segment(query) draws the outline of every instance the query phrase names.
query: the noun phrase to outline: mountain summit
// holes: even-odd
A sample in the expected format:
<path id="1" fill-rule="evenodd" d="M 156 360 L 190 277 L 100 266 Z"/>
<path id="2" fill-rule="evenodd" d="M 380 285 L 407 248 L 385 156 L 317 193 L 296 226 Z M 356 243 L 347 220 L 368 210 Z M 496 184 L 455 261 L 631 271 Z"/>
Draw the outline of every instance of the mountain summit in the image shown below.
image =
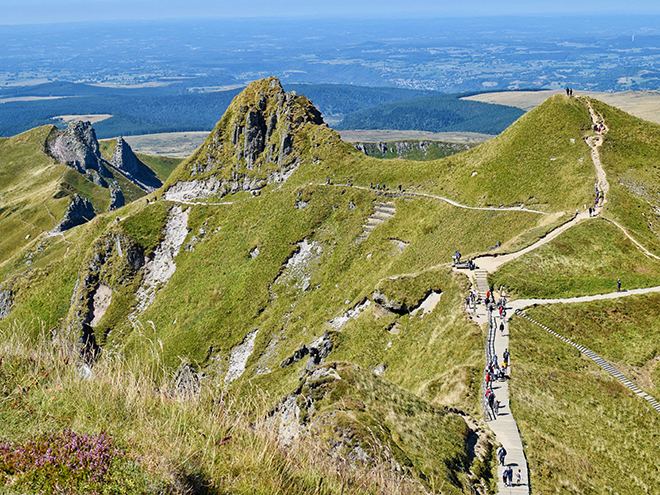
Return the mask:
<path id="1" fill-rule="evenodd" d="M 228 193 L 243 190 L 255 193 L 270 183 L 286 181 L 306 157 L 304 152 L 307 130 L 324 124 L 321 114 L 308 99 L 293 92 L 285 92 L 276 77 L 254 81 L 233 100 L 223 117 L 210 134 L 203 145 L 177 173 L 173 174 L 177 180 L 168 190 L 166 197 L 173 200 L 185 200 L 205 198 L 216 194 L 223 196 Z"/>

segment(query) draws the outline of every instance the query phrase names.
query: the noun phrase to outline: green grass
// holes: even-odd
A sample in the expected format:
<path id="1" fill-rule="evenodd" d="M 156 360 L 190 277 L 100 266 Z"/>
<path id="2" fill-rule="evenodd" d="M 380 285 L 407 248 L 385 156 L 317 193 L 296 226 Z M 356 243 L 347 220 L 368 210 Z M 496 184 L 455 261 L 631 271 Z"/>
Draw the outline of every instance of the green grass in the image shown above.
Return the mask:
<path id="1" fill-rule="evenodd" d="M 55 345 L 46 337 L 28 338 L 35 331 L 20 325 L 0 334 L 0 399 L 5 407 L 0 408 L 0 441 L 18 445 L 52 431 L 58 433 L 69 428 L 79 433 L 94 434 L 103 431 L 113 437 L 123 452 L 125 465 L 111 467 L 108 478 L 99 491 L 103 493 L 189 493 L 192 489 L 202 493 L 271 494 L 343 493 L 398 494 L 425 493 L 416 481 L 392 472 L 384 462 L 352 465 L 336 461 L 323 450 L 318 442 L 307 436 L 286 450 L 278 443 L 266 419 L 267 406 L 256 390 L 242 401 L 212 390 L 203 384 L 201 397 L 186 401 L 167 394 L 170 376 L 162 371 L 157 358 L 151 368 L 136 360 L 107 356 L 93 368 L 93 380 L 82 377 L 68 347 Z M 0 491 L 11 493 L 25 493 L 40 489 L 39 485 L 21 472 L 4 471 L 5 465 L 0 461 Z M 58 474 L 65 489 L 80 490 L 77 478 L 63 471 Z M 144 341 L 150 353 L 157 355 L 158 347 Z"/>
<path id="2" fill-rule="evenodd" d="M 490 276 L 491 284 L 496 287 L 504 286 L 508 292 L 520 297 L 550 298 L 579 296 L 606 293 L 616 291 L 616 279 L 621 278 L 624 289 L 640 288 L 660 285 L 660 262 L 645 255 L 615 226 L 603 219 L 593 218 L 582 222 L 563 233 L 551 242 L 504 265 Z"/>
<path id="3" fill-rule="evenodd" d="M 614 365 L 628 377 L 635 380 L 639 387 L 660 399 L 660 382 L 658 374 L 658 359 L 660 355 L 660 336 L 656 330 L 660 319 L 660 297 L 656 294 L 648 294 L 604 301 L 598 301 L 577 305 L 551 305 L 543 309 L 535 308 L 529 314 L 539 321 L 551 322 L 554 330 L 575 342 L 589 348 Z"/>
<path id="4" fill-rule="evenodd" d="M 586 357 L 581 357 L 578 351 L 535 325 L 519 317 L 513 317 L 511 324 L 511 342 L 512 382 L 510 387 L 512 412 L 517 420 L 530 469 L 530 484 L 534 493 L 545 494 L 623 493 L 630 494 L 656 493 L 660 489 L 660 457 L 656 448 L 660 433 L 660 416 L 646 401 L 636 396 Z M 535 319 L 561 333 L 562 328 L 539 308 L 529 312 Z"/>
<path id="5" fill-rule="evenodd" d="M 634 238 L 656 254 L 660 254 L 660 216 L 658 208 L 660 204 L 660 171 L 656 158 L 660 152 L 660 125 L 634 117 L 622 111 L 596 100 L 591 100 L 594 108 L 603 117 L 609 128 L 609 132 L 605 135 L 603 144 L 599 149 L 601 160 L 610 185 L 610 192 L 604 215 L 610 215 L 626 227 Z"/>
<path id="6" fill-rule="evenodd" d="M 169 176 L 184 159 L 164 156 L 155 156 L 136 153 L 137 157 L 154 172 L 161 181 L 165 182 Z"/>
<path id="7" fill-rule="evenodd" d="M 450 493 L 466 493 L 475 482 L 470 472 L 470 463 L 467 442 L 471 433 L 463 418 L 442 408 L 433 406 L 418 397 L 367 371 L 349 363 L 334 363 L 323 367 L 335 369 L 340 379 L 329 377 L 315 380 L 307 379 L 298 390 L 296 399 L 302 408 L 305 423 L 311 425 L 312 433 L 329 442 L 337 442 L 337 431 L 342 431 L 341 439 L 335 449 L 346 454 L 359 448 L 371 456 L 379 456 L 379 450 L 387 452 L 386 456 L 391 458 L 394 466 L 399 465 L 404 472 L 415 472 L 433 492 Z M 303 405 L 311 399 L 314 405 L 311 414 Z M 484 482 L 488 484 L 490 476 Z M 493 459 L 486 459 L 487 464 Z"/>

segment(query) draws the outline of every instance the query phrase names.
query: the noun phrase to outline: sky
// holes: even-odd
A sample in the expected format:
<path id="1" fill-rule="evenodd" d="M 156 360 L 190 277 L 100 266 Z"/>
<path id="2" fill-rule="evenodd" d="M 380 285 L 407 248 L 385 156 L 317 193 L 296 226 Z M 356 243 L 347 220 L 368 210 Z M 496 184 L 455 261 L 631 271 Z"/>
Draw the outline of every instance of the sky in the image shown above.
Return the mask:
<path id="1" fill-rule="evenodd" d="M 86 0 L 0 0 L 0 25 L 91 21 L 100 20 L 184 18 L 213 17 L 225 18 L 242 17 L 300 17 L 325 16 L 354 18 L 361 16 L 405 16 L 409 17 L 426 16 L 483 16 L 506 15 L 599 13 L 606 14 L 660 14 L 660 2 L 656 0 L 635 0 L 631 1 L 613 0 L 553 0 L 542 2 L 535 2 L 526 0 L 307 0 Z"/>

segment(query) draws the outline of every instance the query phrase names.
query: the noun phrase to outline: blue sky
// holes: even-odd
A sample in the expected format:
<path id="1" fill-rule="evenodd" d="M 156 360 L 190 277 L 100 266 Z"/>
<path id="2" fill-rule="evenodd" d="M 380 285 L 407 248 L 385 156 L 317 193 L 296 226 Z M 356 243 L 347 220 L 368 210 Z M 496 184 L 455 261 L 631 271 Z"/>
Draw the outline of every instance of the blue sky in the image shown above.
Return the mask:
<path id="1" fill-rule="evenodd" d="M 524 0 L 322 0 L 168 0 L 0 0 L 0 24 L 21 24 L 120 19 L 147 19 L 193 17 L 281 17 L 304 16 L 346 16 L 350 17 L 382 15 L 431 16 L 448 16 L 534 14 L 600 13 L 607 14 L 660 14 L 660 3 L 656 0 L 635 0 L 631 1 L 613 0 L 551 0 L 544 2 L 535 2 Z"/>

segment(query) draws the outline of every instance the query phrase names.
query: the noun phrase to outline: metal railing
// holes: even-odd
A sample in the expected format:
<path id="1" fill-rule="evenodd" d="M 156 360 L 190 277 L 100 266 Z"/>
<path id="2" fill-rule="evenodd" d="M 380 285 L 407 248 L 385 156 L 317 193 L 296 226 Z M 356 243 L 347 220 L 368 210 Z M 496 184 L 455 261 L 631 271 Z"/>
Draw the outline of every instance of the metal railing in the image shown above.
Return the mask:
<path id="1" fill-rule="evenodd" d="M 485 364 L 482 379 L 481 389 L 482 405 L 485 421 L 489 421 L 494 419 L 492 411 L 485 396 L 487 384 L 486 383 L 486 370 L 489 364 L 490 364 L 495 353 L 495 348 L 494 344 L 496 328 L 493 316 L 491 311 L 488 310 L 487 339 L 485 350 Z"/>

